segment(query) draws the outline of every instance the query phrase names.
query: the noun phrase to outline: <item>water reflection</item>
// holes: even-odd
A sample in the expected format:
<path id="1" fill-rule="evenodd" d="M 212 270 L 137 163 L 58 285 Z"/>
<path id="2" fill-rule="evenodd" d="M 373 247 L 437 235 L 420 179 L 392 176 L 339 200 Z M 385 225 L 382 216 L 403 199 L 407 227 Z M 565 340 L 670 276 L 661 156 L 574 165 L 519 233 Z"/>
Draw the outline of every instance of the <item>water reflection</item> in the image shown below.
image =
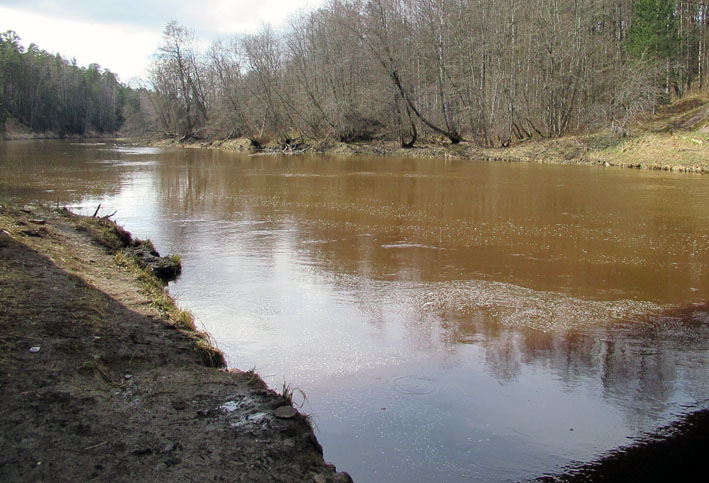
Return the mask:
<path id="1" fill-rule="evenodd" d="M 25 141 L 0 142 L 0 196 L 4 199 L 29 200 L 41 200 L 45 202 L 56 203 L 61 206 L 78 202 L 88 196 L 100 197 L 118 194 L 120 187 L 121 169 L 116 167 L 121 158 L 120 154 L 108 151 L 108 159 L 101 155 L 99 150 L 106 147 L 105 143 L 66 141 L 49 141 L 35 140 Z"/>
<path id="2" fill-rule="evenodd" d="M 220 219 L 234 217 L 260 219 L 297 217 L 304 249 L 320 263 L 338 263 L 329 269 L 351 273 L 365 271 L 376 279 L 445 280 L 476 278 L 506 282 L 542 290 L 561 290 L 568 294 L 613 301 L 620 293 L 629 298 L 674 302 L 686 300 L 692 291 L 705 293 L 709 240 L 701 201 L 706 191 L 705 183 L 686 191 L 687 180 L 668 179 L 661 189 L 638 185 L 639 173 L 617 174 L 611 183 L 589 174 L 587 168 L 563 167 L 574 174 L 560 172 L 558 167 L 528 167 L 463 163 L 319 158 L 247 158 L 234 156 L 230 163 L 223 153 L 211 153 L 211 159 L 190 159 L 178 166 L 164 163 L 157 173 L 157 188 L 164 196 L 165 205 L 188 217 L 205 215 Z"/>
<path id="3" fill-rule="evenodd" d="M 65 190 L 64 200 L 90 208 L 101 202 L 137 235 L 151 237 L 161 251 L 177 251 L 183 255 L 183 278 L 170 289 L 199 316 L 236 368 L 256 367 L 275 388 L 285 380 L 305 391 L 328 459 L 363 481 L 458 481 L 464 478 L 491 480 L 518 479 L 546 473 L 573 460 L 586 460 L 709 400 L 707 384 L 709 214 L 704 207 L 709 188 L 704 177 L 585 168 L 400 159 L 300 157 L 273 158 L 204 151 L 148 149 L 134 146 L 45 144 L 42 148 L 0 145 L 0 196 L 48 197 L 44 189 Z"/>
<path id="4" fill-rule="evenodd" d="M 234 359 L 261 362 L 276 379 L 286 373 L 320 399 L 312 403 L 328 455 L 355 473 L 366 465 L 365 480 L 396 481 L 422 477 L 456 480 L 467 474 L 490 478 L 516 478 L 547 470 L 556 458 L 587 458 L 683 410 L 683 405 L 706 404 L 708 397 L 702 368 L 707 344 L 706 322 L 690 323 L 695 318 L 706 321 L 706 310 L 699 309 L 678 319 L 668 316 L 676 305 L 706 294 L 707 231 L 700 201 L 707 188 L 663 179 L 667 185 L 637 187 L 638 178 L 588 179 L 588 170 L 565 173 L 552 168 L 506 166 L 349 159 L 233 159 L 231 167 L 216 153 L 210 163 L 189 163 L 178 178 L 166 170 L 159 189 L 175 197 L 165 204 L 183 210 L 177 214 L 191 220 L 209 217 L 247 224 L 248 228 L 224 235 L 217 245 L 259 254 L 256 266 L 238 257 L 238 265 L 256 273 L 263 286 L 250 296 L 268 300 L 249 312 L 263 318 L 265 326 L 258 336 L 247 330 L 220 334 L 222 342 L 246 336 L 249 343 L 233 342 L 229 354 L 248 353 L 255 340 L 269 340 L 275 357 Z M 456 386 L 481 370 L 516 393 L 520 386 L 545 393 L 527 415 L 536 425 L 520 418 L 523 404 L 511 404 L 504 416 L 487 414 L 505 396 L 484 374 L 470 384 L 494 395 L 471 404 L 471 394 Z M 481 431 L 489 448 L 478 454 L 488 466 L 474 469 L 459 448 Z M 288 289 L 307 294 L 317 310 L 270 295 Z M 435 386 L 436 404 L 408 401 L 422 387 Z M 329 334 L 316 334 L 306 326 L 293 331 L 287 320 L 312 320 Z M 338 434 L 359 435 L 365 442 L 359 454 Z M 573 426 L 581 441 L 542 427 Z M 368 407 L 354 419 L 341 414 L 340 408 Z M 362 419 L 376 416 L 382 423 L 361 430 Z M 313 345 L 320 348 L 314 357 L 294 354 Z M 407 397 L 406 404 L 394 410 L 391 397 Z M 401 380 L 414 381 L 414 391 L 401 391 Z M 347 392 L 346 400 L 331 392 L 330 385 Z M 285 347 L 277 333 L 298 342 Z M 324 320 L 319 310 L 330 311 L 333 320 Z M 338 321 L 360 320 L 355 327 Z M 451 430 L 458 423 L 470 431 Z M 177 291 L 194 301 L 189 290 Z M 383 454 L 396 456 L 373 462 Z M 210 253 L 225 260 L 231 255 Z M 497 449 L 507 457 L 493 456 Z"/>

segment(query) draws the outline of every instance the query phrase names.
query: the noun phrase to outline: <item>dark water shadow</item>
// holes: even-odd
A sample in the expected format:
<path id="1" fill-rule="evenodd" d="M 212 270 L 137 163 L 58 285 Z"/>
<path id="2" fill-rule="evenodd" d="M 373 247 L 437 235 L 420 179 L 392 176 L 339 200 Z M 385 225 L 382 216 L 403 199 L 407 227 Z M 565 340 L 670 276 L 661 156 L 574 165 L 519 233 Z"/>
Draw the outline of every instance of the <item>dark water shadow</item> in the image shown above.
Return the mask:
<path id="1" fill-rule="evenodd" d="M 706 475 L 707 464 L 706 460 L 709 448 L 709 409 L 703 409 L 682 417 L 680 420 L 653 433 L 641 435 L 634 444 L 610 451 L 595 461 L 588 463 L 573 463 L 557 475 L 545 475 L 535 480 L 541 482 L 632 481 L 654 482 L 681 481 L 697 481 Z"/>

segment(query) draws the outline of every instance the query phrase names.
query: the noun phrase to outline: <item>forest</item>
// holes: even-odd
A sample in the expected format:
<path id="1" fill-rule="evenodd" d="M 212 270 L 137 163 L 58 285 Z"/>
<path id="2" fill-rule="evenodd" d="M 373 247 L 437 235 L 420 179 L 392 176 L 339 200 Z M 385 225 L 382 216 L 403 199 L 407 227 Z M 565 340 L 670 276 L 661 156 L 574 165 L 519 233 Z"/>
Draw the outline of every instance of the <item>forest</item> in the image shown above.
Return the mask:
<path id="1" fill-rule="evenodd" d="M 132 136 L 158 131 L 178 139 L 213 139 L 248 138 L 256 145 L 268 140 L 291 146 L 307 139 L 333 139 L 343 142 L 377 139 L 395 140 L 403 147 L 412 147 L 419 138 L 438 138 L 454 144 L 464 140 L 483 147 L 506 146 L 518 139 L 558 137 L 605 127 L 622 137 L 630 120 L 680 97 L 709 90 L 707 34 L 709 27 L 709 0 L 329 0 L 323 7 L 295 15 L 278 31 L 267 25 L 255 34 L 238 34 L 206 45 L 187 27 L 172 21 L 167 25 L 147 77 L 145 89 L 131 89 L 121 84 L 114 73 L 93 63 L 87 68 L 31 45 L 25 50 L 15 32 L 0 33 L 0 131 L 10 118 L 34 132 L 81 135 L 114 133 L 122 127 Z"/>
<path id="2" fill-rule="evenodd" d="M 0 34 L 0 135 L 5 128 L 7 119 L 12 118 L 31 132 L 59 136 L 69 135 L 112 134 L 120 128 L 124 119 L 124 111 L 131 103 L 134 107 L 139 100 L 136 93 L 121 84 L 114 73 L 93 63 L 87 68 L 77 66 L 75 62 L 47 52 L 32 44 L 26 49 L 22 46 L 20 37 L 12 30 Z"/>
<path id="3" fill-rule="evenodd" d="M 294 16 L 279 32 L 267 25 L 256 33 L 222 39 L 203 49 L 190 28 L 170 22 L 149 73 L 149 90 L 160 127 L 167 135 L 183 138 L 225 138 L 275 139 L 286 144 L 309 138 L 332 138 L 345 142 L 381 138 L 396 139 L 404 147 L 413 146 L 419 136 L 433 136 L 454 144 L 464 140 L 483 146 L 505 146 L 517 139 L 555 137 L 605 126 L 622 135 L 630 118 L 692 92 L 708 90 L 707 38 L 709 1 L 645 0 L 330 0 L 323 7 Z"/>

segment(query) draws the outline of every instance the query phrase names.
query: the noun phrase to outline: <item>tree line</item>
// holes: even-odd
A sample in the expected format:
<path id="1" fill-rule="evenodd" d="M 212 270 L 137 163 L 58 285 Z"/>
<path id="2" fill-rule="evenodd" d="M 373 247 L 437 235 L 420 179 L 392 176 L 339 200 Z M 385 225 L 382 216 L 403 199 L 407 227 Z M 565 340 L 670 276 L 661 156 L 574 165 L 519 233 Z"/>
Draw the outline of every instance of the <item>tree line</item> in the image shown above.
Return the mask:
<path id="1" fill-rule="evenodd" d="M 122 126 L 124 107 L 129 103 L 136 104 L 136 93 L 121 84 L 114 73 L 93 63 L 87 68 L 77 66 L 76 62 L 49 53 L 32 44 L 25 50 L 20 39 L 14 31 L 0 32 L 0 134 L 4 130 L 7 118 L 11 117 L 34 132 L 47 132 L 59 135 L 83 135 L 88 133 L 107 134 L 114 133 Z"/>
<path id="2" fill-rule="evenodd" d="M 332 137 L 344 142 L 386 136 L 398 139 L 402 146 L 413 146 L 419 135 L 435 135 L 454 143 L 465 139 L 484 146 L 505 145 L 515 139 L 558 136 L 607 124 L 622 132 L 629 117 L 695 89 L 707 89 L 707 57 L 708 3 L 703 1 L 639 0 L 332 0 L 321 8 L 295 16 L 281 32 L 265 26 L 256 34 L 233 36 L 201 50 L 191 30 L 174 22 L 169 23 L 149 74 L 151 97 L 162 130 L 181 137 L 248 137 L 255 141 L 268 136 L 286 144 L 298 139 Z"/>

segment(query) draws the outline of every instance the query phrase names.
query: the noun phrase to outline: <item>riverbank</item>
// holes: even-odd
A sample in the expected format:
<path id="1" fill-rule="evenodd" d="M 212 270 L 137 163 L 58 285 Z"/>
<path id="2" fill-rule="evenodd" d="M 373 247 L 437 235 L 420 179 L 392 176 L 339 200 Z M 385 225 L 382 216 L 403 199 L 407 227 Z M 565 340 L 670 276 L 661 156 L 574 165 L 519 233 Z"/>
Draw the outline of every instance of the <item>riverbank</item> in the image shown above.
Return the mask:
<path id="1" fill-rule="evenodd" d="M 537 138 L 516 142 L 507 147 L 483 148 L 466 141 L 454 145 L 442 140 L 421 140 L 411 149 L 402 149 L 396 142 L 383 140 L 351 143 L 343 143 L 328 139 L 322 140 L 307 139 L 298 144 L 285 147 L 273 141 L 258 145 L 246 138 L 230 139 L 208 139 L 192 140 L 165 138 L 151 143 L 160 146 L 179 146 L 187 148 L 203 148 L 247 152 L 253 155 L 316 153 L 332 155 L 369 155 L 516 162 L 527 162 L 557 164 L 580 164 L 623 167 L 639 169 L 700 173 L 709 173 L 709 97 L 693 96 L 678 101 L 659 110 L 656 115 L 636 120 L 630 124 L 624 136 L 620 136 L 606 129 L 587 134 L 565 136 L 560 138 Z"/>
<path id="2" fill-rule="evenodd" d="M 137 246 L 128 235 L 106 219 L 76 216 L 65 210 L 0 208 L 0 391 L 0 479 L 4 481 L 84 481 L 88 480 L 189 481 L 350 481 L 349 477 L 323 462 L 322 450 L 306 417 L 295 410 L 288 398 L 269 390 L 256 373 L 220 369 L 225 360 L 209 343 L 208 337 L 195 329 L 191 315 L 178 309 L 151 271 L 140 268 L 126 246 Z"/>
<path id="3" fill-rule="evenodd" d="M 41 132 L 33 131 L 28 127 L 22 124 L 13 118 L 8 118 L 0 128 L 0 140 L 4 141 L 25 140 L 65 139 L 93 139 L 116 138 L 117 133 L 100 133 L 91 131 L 80 134 L 70 134 L 51 131 L 43 131 Z"/>

